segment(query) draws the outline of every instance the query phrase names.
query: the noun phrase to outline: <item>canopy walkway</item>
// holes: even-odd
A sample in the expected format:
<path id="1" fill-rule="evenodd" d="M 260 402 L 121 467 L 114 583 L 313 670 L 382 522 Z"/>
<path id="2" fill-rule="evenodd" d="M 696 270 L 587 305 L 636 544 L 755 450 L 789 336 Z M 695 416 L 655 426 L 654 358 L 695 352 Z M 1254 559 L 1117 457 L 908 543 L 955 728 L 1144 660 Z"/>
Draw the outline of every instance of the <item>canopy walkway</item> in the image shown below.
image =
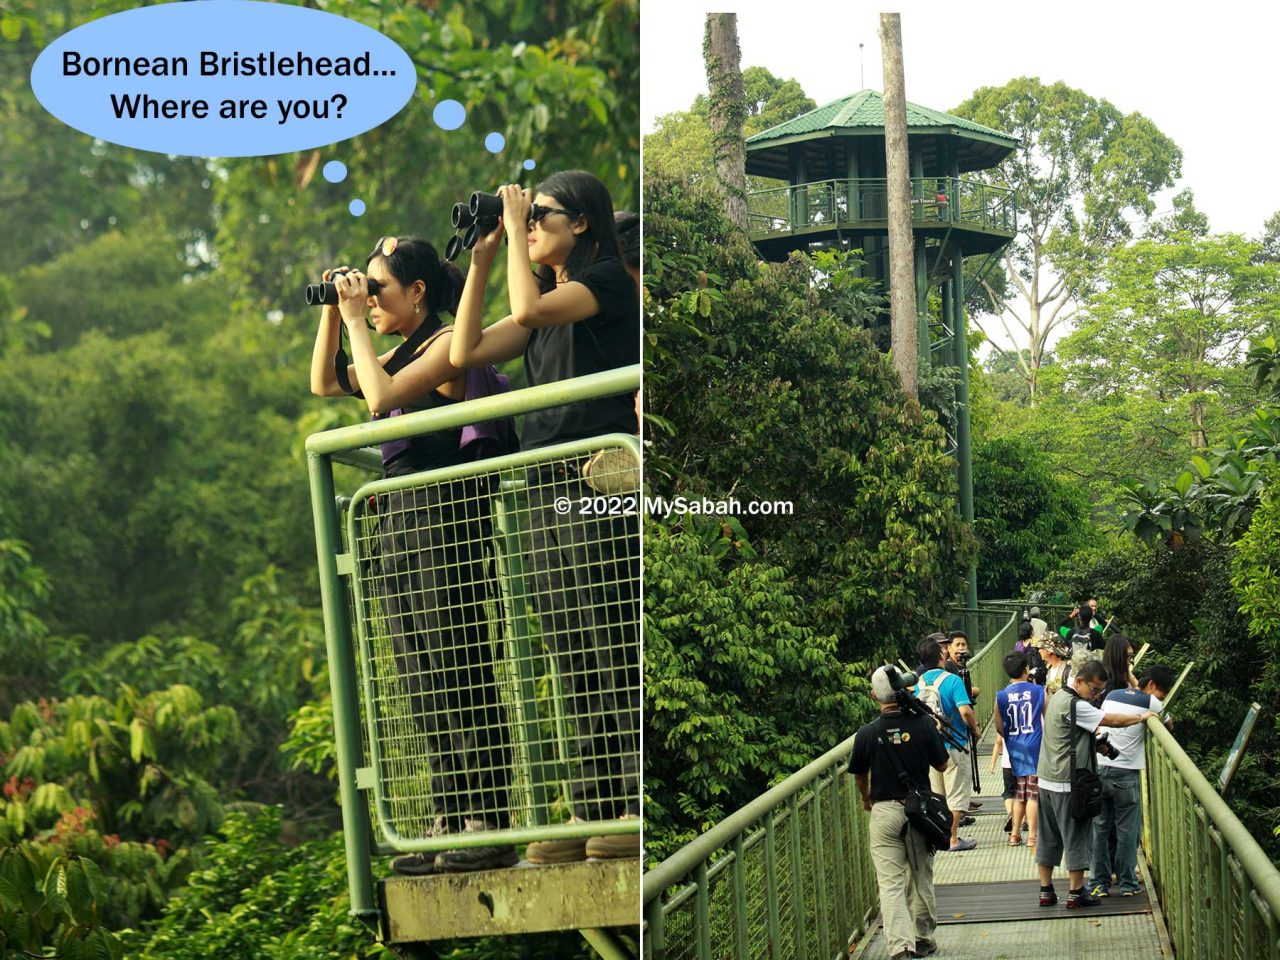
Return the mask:
<path id="1" fill-rule="evenodd" d="M 1143 778 L 1144 828 L 1140 862 L 1143 896 L 1105 899 L 1101 907 L 1069 914 L 1061 907 L 1039 909 L 1033 851 L 1006 843 L 1000 781 L 980 758 L 984 790 L 975 824 L 961 832 L 978 840 L 977 850 L 935 855 L 938 957 L 950 960 L 1008 957 L 1144 960 L 1177 956 L 1216 960 L 1280 960 L 1280 872 L 1163 725 L 1148 720 L 1147 767 Z M 848 768 L 852 736 L 647 872 L 643 879 L 645 957 L 654 960 L 812 960 L 843 957 L 882 960 L 888 955 L 878 924 L 877 888 L 868 845 L 867 819 Z M 1007 682 L 1000 661 L 1015 643 L 1018 604 L 984 604 L 981 610 L 954 613 L 970 622 L 970 637 L 991 637 L 970 663 L 974 684 L 984 690 L 978 713 L 988 757 L 992 744 L 990 696 Z M 1059 867 L 1054 876 L 1060 888 L 1066 875 Z"/>

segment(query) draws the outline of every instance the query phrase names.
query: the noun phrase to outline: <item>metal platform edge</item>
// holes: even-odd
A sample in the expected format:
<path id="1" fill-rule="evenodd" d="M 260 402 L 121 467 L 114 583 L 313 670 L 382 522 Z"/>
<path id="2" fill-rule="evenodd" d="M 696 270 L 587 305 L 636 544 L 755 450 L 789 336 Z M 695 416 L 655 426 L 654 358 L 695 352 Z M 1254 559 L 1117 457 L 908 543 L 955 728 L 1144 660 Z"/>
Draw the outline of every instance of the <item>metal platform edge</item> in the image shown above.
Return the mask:
<path id="1" fill-rule="evenodd" d="M 418 877 L 394 876 L 378 882 L 382 942 L 390 944 L 421 943 L 445 939 L 632 926 L 640 924 L 641 883 L 640 859 L 624 859 L 537 866 L 520 866 L 508 869 Z"/>

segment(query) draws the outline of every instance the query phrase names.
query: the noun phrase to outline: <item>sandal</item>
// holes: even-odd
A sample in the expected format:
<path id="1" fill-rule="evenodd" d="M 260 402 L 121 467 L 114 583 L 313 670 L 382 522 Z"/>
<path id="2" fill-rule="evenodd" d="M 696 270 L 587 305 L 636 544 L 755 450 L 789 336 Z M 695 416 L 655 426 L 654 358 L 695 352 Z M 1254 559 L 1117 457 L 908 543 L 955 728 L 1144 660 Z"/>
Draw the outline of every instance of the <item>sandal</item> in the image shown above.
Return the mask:
<path id="1" fill-rule="evenodd" d="M 1022 839 L 1020 835 L 1013 835 L 1011 834 L 1009 838 L 1008 842 L 1010 846 L 1019 846 L 1023 843 Z"/>
<path id="2" fill-rule="evenodd" d="M 1027 843 L 1029 847 L 1034 849 L 1036 846 L 1036 842 L 1037 838 L 1033 835 L 1028 838 Z"/>

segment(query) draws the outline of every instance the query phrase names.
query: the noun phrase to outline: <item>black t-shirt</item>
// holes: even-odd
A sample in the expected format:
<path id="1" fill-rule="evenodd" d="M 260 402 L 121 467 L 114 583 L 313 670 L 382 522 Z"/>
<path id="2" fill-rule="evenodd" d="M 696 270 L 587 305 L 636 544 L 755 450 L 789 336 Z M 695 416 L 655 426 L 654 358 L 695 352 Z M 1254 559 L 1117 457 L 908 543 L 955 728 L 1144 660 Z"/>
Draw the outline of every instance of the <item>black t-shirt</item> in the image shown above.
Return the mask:
<path id="1" fill-rule="evenodd" d="M 886 751 L 893 750 L 911 787 L 925 789 L 929 787 L 929 768 L 943 766 L 949 757 L 933 719 L 893 711 L 860 728 L 855 737 L 849 769 L 852 774 L 870 773 L 870 797 L 872 802 L 905 799 L 909 786 L 902 783 L 896 765 Z M 876 740 L 882 735 L 885 742 L 884 748 Z"/>
<path id="2" fill-rule="evenodd" d="M 571 279 L 588 287 L 599 303 L 600 313 L 581 322 L 534 329 L 525 350 L 525 366 L 529 385 L 540 385 L 639 363 L 640 355 L 639 300 L 636 285 L 619 260 L 607 257 L 596 262 Z M 635 434 L 638 429 L 633 396 L 625 394 L 532 412 L 525 419 L 521 441 L 524 450 L 614 432 Z"/>

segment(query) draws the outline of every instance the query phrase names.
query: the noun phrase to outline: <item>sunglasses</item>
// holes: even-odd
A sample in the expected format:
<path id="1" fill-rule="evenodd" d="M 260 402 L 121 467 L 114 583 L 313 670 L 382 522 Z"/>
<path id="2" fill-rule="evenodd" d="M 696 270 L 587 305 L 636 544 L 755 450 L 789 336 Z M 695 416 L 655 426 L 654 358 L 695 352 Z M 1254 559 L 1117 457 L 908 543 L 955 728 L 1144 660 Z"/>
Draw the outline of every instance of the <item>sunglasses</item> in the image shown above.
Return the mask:
<path id="1" fill-rule="evenodd" d="M 554 214 L 561 214 L 571 218 L 576 218 L 579 214 L 570 210 L 545 206 L 535 203 L 531 205 L 527 223 L 531 227 L 535 224 L 539 223 L 548 216 Z"/>

